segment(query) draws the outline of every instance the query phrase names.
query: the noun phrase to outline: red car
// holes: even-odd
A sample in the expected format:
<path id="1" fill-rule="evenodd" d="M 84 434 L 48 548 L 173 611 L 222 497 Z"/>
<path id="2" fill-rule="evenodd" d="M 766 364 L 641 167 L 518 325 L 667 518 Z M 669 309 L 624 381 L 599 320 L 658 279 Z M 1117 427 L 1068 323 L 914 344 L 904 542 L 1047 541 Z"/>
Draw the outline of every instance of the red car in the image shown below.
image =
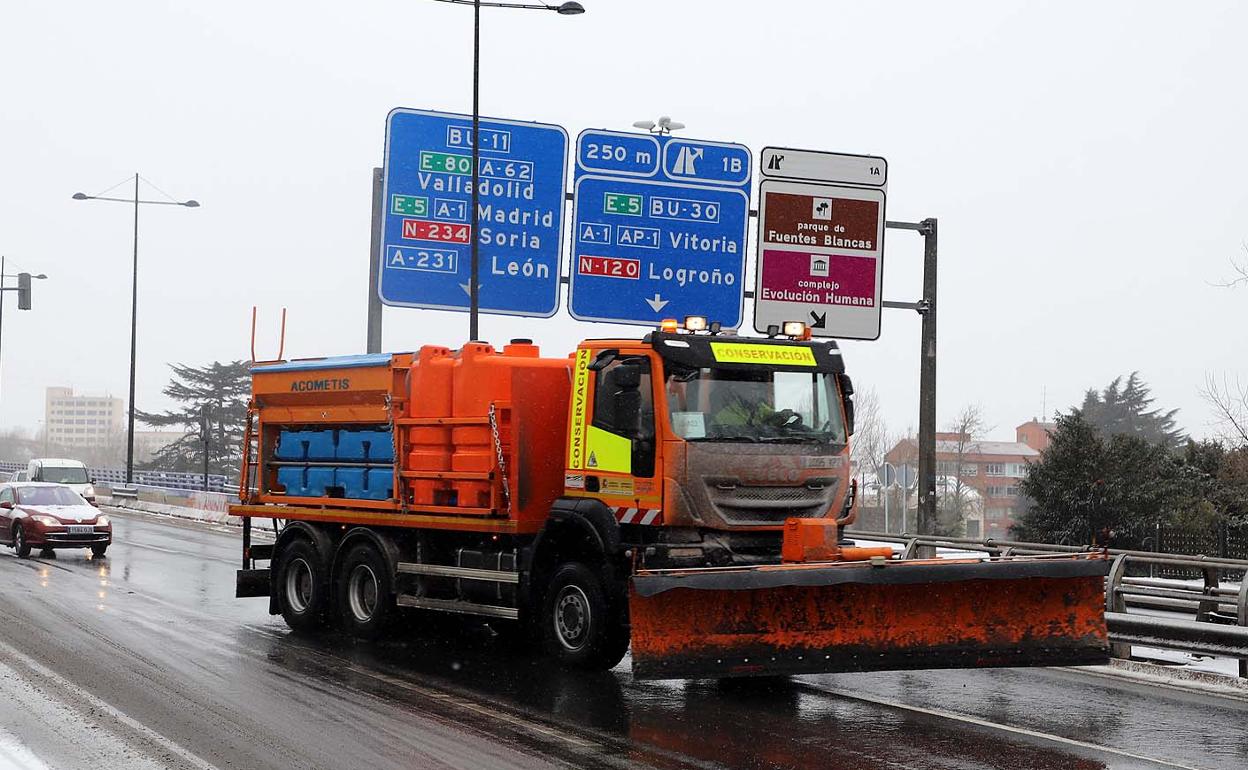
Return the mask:
<path id="1" fill-rule="evenodd" d="M 59 484 L 27 482 L 23 483 L 10 483 L 0 488 L 0 542 L 13 547 L 20 558 L 28 557 L 33 547 L 45 550 L 68 548 L 90 548 L 94 557 L 103 557 L 112 540 L 112 527 L 108 517 L 67 486 Z"/>

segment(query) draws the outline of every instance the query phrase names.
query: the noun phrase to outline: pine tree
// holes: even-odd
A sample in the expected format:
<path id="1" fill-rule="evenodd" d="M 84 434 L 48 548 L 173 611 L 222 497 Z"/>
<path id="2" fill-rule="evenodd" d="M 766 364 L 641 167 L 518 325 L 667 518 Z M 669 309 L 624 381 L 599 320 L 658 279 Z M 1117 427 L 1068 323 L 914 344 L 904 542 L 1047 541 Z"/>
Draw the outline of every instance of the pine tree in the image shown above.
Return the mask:
<path id="1" fill-rule="evenodd" d="M 1178 409 L 1165 411 L 1150 408 L 1154 400 L 1149 389 L 1137 372 L 1131 372 L 1123 386 L 1122 376 L 1116 378 L 1099 393 L 1093 388 L 1088 391 L 1081 406 L 1076 411 L 1107 438 L 1116 435 L 1133 436 L 1168 449 L 1179 449 L 1186 440 L 1184 433 L 1177 427 L 1175 419 Z"/>
<path id="2" fill-rule="evenodd" d="M 242 437 L 250 388 L 249 364 L 240 360 L 227 363 L 217 362 L 201 367 L 172 363 L 173 378 L 162 392 L 180 405 L 177 409 L 160 413 L 149 413 L 136 410 L 136 418 L 143 423 L 158 427 L 178 427 L 186 430 L 186 435 L 158 451 L 150 464 L 151 468 L 171 471 L 202 472 L 204 467 L 205 419 L 207 415 L 209 472 L 231 476 L 237 473 L 241 456 Z"/>

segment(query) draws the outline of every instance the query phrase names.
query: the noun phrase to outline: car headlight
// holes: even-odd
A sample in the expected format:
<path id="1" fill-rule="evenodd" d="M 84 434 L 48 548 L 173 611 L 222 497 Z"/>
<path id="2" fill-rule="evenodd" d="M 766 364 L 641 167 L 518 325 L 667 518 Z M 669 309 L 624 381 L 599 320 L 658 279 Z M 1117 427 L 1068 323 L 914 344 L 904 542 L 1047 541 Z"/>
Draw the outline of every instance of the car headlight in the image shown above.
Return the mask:
<path id="1" fill-rule="evenodd" d="M 100 515 L 95 522 L 96 526 L 108 526 L 110 522 L 109 518 L 104 515 Z"/>
<path id="2" fill-rule="evenodd" d="M 46 526 L 61 526 L 61 522 L 57 519 L 53 517 L 41 515 L 35 515 L 30 518 L 35 521 Z"/>

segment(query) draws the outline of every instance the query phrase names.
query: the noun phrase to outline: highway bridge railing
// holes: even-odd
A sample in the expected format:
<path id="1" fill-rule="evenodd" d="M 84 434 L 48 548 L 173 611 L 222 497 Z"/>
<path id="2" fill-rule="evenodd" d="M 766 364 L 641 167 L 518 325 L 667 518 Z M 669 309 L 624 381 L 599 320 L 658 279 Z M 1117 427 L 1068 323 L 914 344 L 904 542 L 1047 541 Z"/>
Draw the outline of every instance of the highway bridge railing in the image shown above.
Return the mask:
<path id="1" fill-rule="evenodd" d="M 847 530 L 846 537 L 896 544 L 904 558 L 913 558 L 925 552 L 935 552 L 936 556 L 984 554 L 993 557 L 1003 557 L 1060 553 L 1105 552 L 1112 563 L 1105 584 L 1106 616 L 1113 656 L 1130 659 L 1133 645 L 1238 659 L 1238 676 L 1248 677 L 1248 560 L 1141 551 L 1046 544 L 1018 541 L 931 536 Z M 1151 576 L 1161 567 L 1182 570 L 1197 577 L 1191 580 L 1161 579 Z"/>

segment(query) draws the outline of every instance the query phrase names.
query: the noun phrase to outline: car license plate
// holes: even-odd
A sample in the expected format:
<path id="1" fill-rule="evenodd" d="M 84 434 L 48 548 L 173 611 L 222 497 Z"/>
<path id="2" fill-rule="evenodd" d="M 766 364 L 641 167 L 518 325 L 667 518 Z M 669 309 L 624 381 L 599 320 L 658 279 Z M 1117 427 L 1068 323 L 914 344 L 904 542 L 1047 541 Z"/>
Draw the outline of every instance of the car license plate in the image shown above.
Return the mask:
<path id="1" fill-rule="evenodd" d="M 89 535 L 94 534 L 94 525 L 68 525 L 68 534 L 73 535 Z"/>

